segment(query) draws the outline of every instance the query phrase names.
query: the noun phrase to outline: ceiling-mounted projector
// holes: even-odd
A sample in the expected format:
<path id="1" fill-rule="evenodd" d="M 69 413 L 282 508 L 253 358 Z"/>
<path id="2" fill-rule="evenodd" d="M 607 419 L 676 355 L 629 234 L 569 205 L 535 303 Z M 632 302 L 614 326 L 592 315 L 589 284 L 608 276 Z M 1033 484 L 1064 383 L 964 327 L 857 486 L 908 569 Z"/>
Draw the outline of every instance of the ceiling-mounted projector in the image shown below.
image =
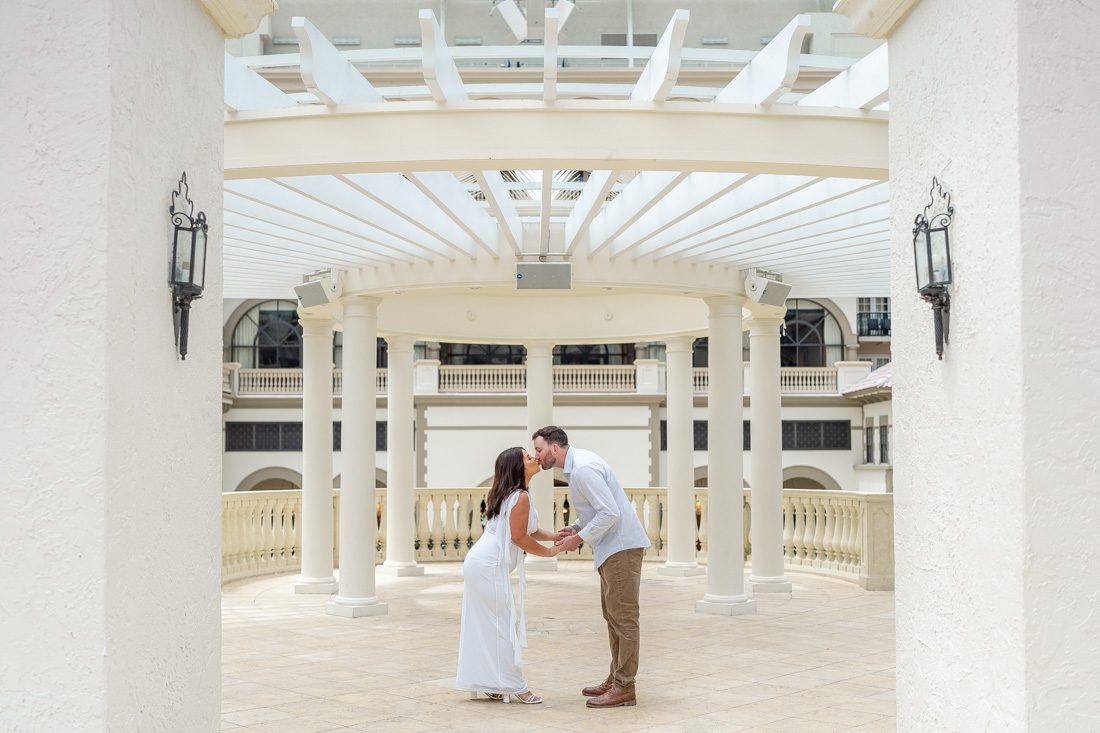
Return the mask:
<path id="1" fill-rule="evenodd" d="M 764 305 L 775 306 L 780 306 L 784 305 L 792 286 L 784 283 L 773 277 L 767 277 L 753 270 L 746 278 L 744 282 L 746 294 L 751 299 Z"/>
<path id="2" fill-rule="evenodd" d="M 516 267 L 516 289 L 571 289 L 571 263 L 565 262 L 517 262 Z"/>

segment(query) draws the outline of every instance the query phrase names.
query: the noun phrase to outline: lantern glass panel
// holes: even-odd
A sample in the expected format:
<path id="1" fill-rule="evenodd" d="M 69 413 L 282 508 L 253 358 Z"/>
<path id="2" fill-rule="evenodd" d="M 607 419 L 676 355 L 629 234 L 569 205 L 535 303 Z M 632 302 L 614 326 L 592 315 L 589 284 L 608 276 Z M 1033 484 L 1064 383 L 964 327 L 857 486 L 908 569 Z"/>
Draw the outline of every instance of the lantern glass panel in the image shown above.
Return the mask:
<path id="1" fill-rule="evenodd" d="M 192 281 L 200 290 L 204 289 L 205 271 L 205 258 L 207 241 L 206 232 L 201 228 L 197 228 L 194 233 L 194 247 L 193 274 Z"/>
<path id="2" fill-rule="evenodd" d="M 918 290 L 922 290 L 930 284 L 929 242 L 928 233 L 924 231 L 919 231 L 914 238 L 914 245 L 916 265 L 917 286 Z"/>
<path id="3" fill-rule="evenodd" d="M 172 269 L 172 283 L 180 285 L 190 284 L 192 276 L 191 272 L 192 266 L 192 231 L 188 229 L 176 229 L 175 236 L 174 259 Z"/>
<path id="4" fill-rule="evenodd" d="M 946 228 L 938 228 L 928 231 L 931 262 L 931 285 L 946 285 L 951 283 L 952 279 L 948 246 L 948 236 Z"/>

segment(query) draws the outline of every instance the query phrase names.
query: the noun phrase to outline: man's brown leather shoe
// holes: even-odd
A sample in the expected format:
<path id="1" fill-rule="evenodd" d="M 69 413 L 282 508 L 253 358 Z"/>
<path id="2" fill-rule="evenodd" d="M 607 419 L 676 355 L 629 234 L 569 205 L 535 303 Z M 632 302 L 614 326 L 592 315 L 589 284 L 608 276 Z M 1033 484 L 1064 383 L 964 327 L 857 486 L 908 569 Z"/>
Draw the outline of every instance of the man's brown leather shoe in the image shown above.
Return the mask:
<path id="1" fill-rule="evenodd" d="M 613 685 L 607 692 L 600 696 L 591 698 L 587 702 L 587 707 L 594 708 L 607 708 L 625 706 L 632 706 L 636 705 L 636 698 L 634 689 L 627 690 Z"/>
<path id="2" fill-rule="evenodd" d="M 586 687 L 582 689 L 582 695 L 589 697 L 597 697 L 605 694 L 609 690 L 611 689 L 613 683 L 609 681 L 606 681 L 597 685 Z"/>

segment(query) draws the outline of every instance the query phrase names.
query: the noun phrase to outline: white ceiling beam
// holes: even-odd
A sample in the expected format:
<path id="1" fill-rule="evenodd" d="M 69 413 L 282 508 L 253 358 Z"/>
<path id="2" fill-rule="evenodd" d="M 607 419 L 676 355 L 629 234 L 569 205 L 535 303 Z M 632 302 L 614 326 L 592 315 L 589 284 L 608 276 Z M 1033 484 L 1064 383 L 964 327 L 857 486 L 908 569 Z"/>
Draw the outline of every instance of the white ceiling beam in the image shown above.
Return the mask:
<path id="1" fill-rule="evenodd" d="M 565 253 L 572 254 L 587 232 L 592 220 L 602 209 L 610 192 L 617 182 L 620 171 L 600 171 L 591 171 L 589 177 L 565 222 Z"/>
<path id="2" fill-rule="evenodd" d="M 693 245 L 701 240 L 708 241 L 709 233 L 724 227 L 739 217 L 780 200 L 814 184 L 822 179 L 804 176 L 764 175 L 752 177 L 727 196 L 710 206 L 687 218 L 634 250 L 634 259 L 650 255 L 660 259 L 690 250 Z"/>
<path id="3" fill-rule="evenodd" d="M 881 183 L 857 179 L 818 179 L 813 182 L 737 213 L 727 219 L 721 226 L 713 227 L 704 234 L 680 242 L 674 249 L 667 250 L 658 257 L 674 256 L 678 259 L 691 257 L 721 248 L 729 239 L 755 226 L 828 204 Z"/>
<path id="4" fill-rule="evenodd" d="M 230 190 L 226 181 L 224 205 L 225 211 L 232 211 L 277 225 L 296 228 L 331 238 L 349 242 L 360 241 L 363 246 L 375 245 L 398 256 L 409 256 L 427 260 L 431 260 L 431 254 L 409 246 L 408 242 L 332 207 L 302 206 L 302 197 L 293 196 L 294 192 L 286 189 L 287 195 L 274 200 L 266 191 L 257 194 L 253 189 Z"/>
<path id="5" fill-rule="evenodd" d="M 799 242 L 804 242 L 825 235 L 834 235 L 844 233 L 853 233 L 870 228 L 885 230 L 889 227 L 890 214 L 888 203 L 845 216 L 827 219 L 808 224 L 791 231 L 781 232 L 760 237 L 748 235 L 723 240 L 721 249 L 737 248 L 739 252 L 755 252 L 778 248 L 788 248 L 797 246 Z M 721 250 L 714 250 L 688 259 L 710 259 L 709 255 Z"/>
<path id="6" fill-rule="evenodd" d="M 598 253 L 612 241 L 647 212 L 661 199 L 667 195 L 687 177 L 689 173 L 674 171 L 642 171 L 628 184 L 614 200 L 604 206 L 603 210 L 594 218 L 588 230 L 588 251 L 590 256 Z"/>
<path id="7" fill-rule="evenodd" d="M 451 172 L 420 172 L 405 174 L 409 181 L 420 189 L 427 197 L 494 258 L 499 257 L 499 228 L 496 221 L 475 201 L 465 186 Z"/>
<path id="8" fill-rule="evenodd" d="M 303 17 L 292 17 L 291 26 L 298 40 L 301 51 L 300 75 L 307 90 L 315 95 L 329 107 L 348 104 L 384 102 L 384 97 L 339 51 L 310 21 Z"/>
<path id="9" fill-rule="evenodd" d="M 888 101 L 888 45 L 884 43 L 869 54 L 855 62 L 852 66 L 818 88 L 797 102 L 799 106 L 854 108 L 866 110 L 873 109 Z"/>
<path id="10" fill-rule="evenodd" d="M 799 14 L 762 49 L 715 98 L 714 102 L 765 105 L 771 105 L 781 96 L 791 90 L 799 72 L 802 42 L 812 26 L 808 14 Z"/>
<path id="11" fill-rule="evenodd" d="M 223 255 L 237 254 L 246 257 L 254 258 L 263 263 L 265 268 L 273 261 L 284 264 L 293 264 L 304 269 L 312 268 L 319 269 L 318 264 L 326 266 L 355 267 L 362 265 L 363 261 L 343 260 L 318 253 L 303 253 L 281 250 L 251 243 L 247 241 L 227 236 L 224 240 Z"/>
<path id="12" fill-rule="evenodd" d="M 754 264 L 765 260 L 769 263 L 788 263 L 797 264 L 812 262 L 816 259 L 837 257 L 865 251 L 880 251 L 884 248 L 888 249 L 889 229 L 881 227 L 848 234 L 822 236 L 797 248 L 785 249 L 774 249 L 754 252 L 728 251 L 713 260 L 727 265 L 734 262 L 749 264 Z M 783 265 L 777 265 L 781 273 Z"/>
<path id="13" fill-rule="evenodd" d="M 544 51 L 543 66 L 543 98 L 546 103 L 552 103 L 557 100 L 558 54 L 558 36 L 561 25 L 559 17 L 559 8 L 546 8 L 545 14 L 543 47 Z M 571 8 L 565 12 L 571 12 Z"/>
<path id="14" fill-rule="evenodd" d="M 822 202 L 818 205 L 787 210 L 771 217 L 746 226 L 734 235 L 744 241 L 761 238 L 780 233 L 796 231 L 800 228 L 817 222 L 836 221 L 869 209 L 880 208 L 889 205 L 889 190 L 886 182 L 840 198 Z"/>
<path id="15" fill-rule="evenodd" d="M 406 252 L 386 248 L 358 237 L 334 230 L 327 230 L 323 235 L 309 229 L 317 229 L 314 223 L 303 220 L 295 227 L 293 220 L 284 217 L 277 224 L 226 208 L 223 219 L 225 228 L 248 233 L 250 238 L 261 236 L 283 239 L 312 249 L 331 252 L 335 255 L 356 258 L 368 257 L 410 263 L 414 258 Z M 248 205 L 252 202 L 241 198 L 234 206 Z"/>
<path id="16" fill-rule="evenodd" d="M 677 79 L 681 67 L 683 43 L 689 19 L 689 11 L 679 8 L 674 13 L 638 80 L 630 97 L 630 101 L 651 101 L 662 102 L 666 100 Z"/>
<path id="17" fill-rule="evenodd" d="M 408 262 L 410 258 L 399 258 L 372 250 L 340 248 L 327 245 L 318 246 L 302 241 L 296 233 L 287 232 L 288 236 L 273 235 L 227 224 L 224 228 L 224 238 L 247 243 L 275 253 L 286 253 L 292 255 L 307 253 L 347 263 L 361 263 L 366 259 L 387 263 Z"/>
<path id="18" fill-rule="evenodd" d="M 441 103 L 449 101 L 463 101 L 468 98 L 458 70 L 433 11 L 429 9 L 421 9 L 419 13 L 422 43 L 423 75 L 435 101 Z"/>
<path id="19" fill-rule="evenodd" d="M 397 173 L 376 173 L 372 174 L 351 174 L 339 177 L 360 192 L 422 231 L 431 238 L 437 238 L 471 259 L 476 255 L 477 244 L 472 236 L 436 207 L 433 200 L 402 175 Z"/>
<path id="20" fill-rule="evenodd" d="M 426 232 L 403 215 L 395 212 L 338 176 L 303 176 L 272 179 L 273 187 L 265 186 L 259 181 L 238 183 L 254 183 L 257 194 L 269 197 L 272 202 L 294 212 L 293 205 L 304 211 L 314 211 L 322 222 L 344 222 L 347 227 L 355 222 L 374 228 L 403 243 L 403 248 L 410 251 L 420 250 L 427 254 L 440 256 L 450 260 L 455 260 L 455 249 L 435 236 L 426 236 Z"/>
<path id="21" fill-rule="evenodd" d="M 550 228 L 550 219 L 552 211 L 553 191 L 552 184 L 554 171 L 551 169 L 543 169 L 542 175 L 541 208 L 539 250 L 541 252 L 549 246 Z"/>
<path id="22" fill-rule="evenodd" d="M 224 52 L 224 103 L 227 110 L 233 112 L 298 107 L 297 102 L 228 52 Z"/>
<path id="23" fill-rule="evenodd" d="M 671 192 L 657 201 L 652 208 L 610 242 L 610 256 L 615 257 L 641 244 L 717 201 L 750 179 L 748 175 L 742 174 L 695 172 L 690 174 Z"/>
<path id="24" fill-rule="evenodd" d="M 522 224 L 514 203 L 499 171 L 493 171 L 474 172 L 475 177 L 482 189 L 490 209 L 500 225 L 500 232 L 515 254 L 521 254 L 522 232 Z"/>

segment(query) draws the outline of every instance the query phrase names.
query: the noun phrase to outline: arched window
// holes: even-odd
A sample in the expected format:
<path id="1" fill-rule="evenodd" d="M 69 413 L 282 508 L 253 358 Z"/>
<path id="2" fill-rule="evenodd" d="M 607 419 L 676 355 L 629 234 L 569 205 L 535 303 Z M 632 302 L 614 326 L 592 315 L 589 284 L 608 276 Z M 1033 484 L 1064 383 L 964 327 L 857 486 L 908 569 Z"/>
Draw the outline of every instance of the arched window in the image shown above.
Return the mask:
<path id="1" fill-rule="evenodd" d="M 234 328 L 230 350 L 232 360 L 241 364 L 243 368 L 302 368 L 302 332 L 297 313 L 297 302 L 289 300 L 274 300 L 260 303 L 247 311 L 240 319 Z M 336 368 L 342 368 L 343 332 L 335 331 L 333 342 L 333 362 Z M 379 337 L 377 344 L 377 367 L 385 368 L 387 364 L 386 342 Z"/>
<path id="2" fill-rule="evenodd" d="M 803 299 L 787 300 L 787 312 L 781 342 L 781 367 L 815 367 L 830 366 L 843 359 L 843 339 L 839 323 L 824 307 L 815 301 Z"/>
<path id="3" fill-rule="evenodd" d="M 555 347 L 553 351 L 553 363 L 568 365 L 614 365 L 633 364 L 635 359 L 635 349 L 634 344 L 593 344 L 591 345 L 560 345 Z"/>
<path id="4" fill-rule="evenodd" d="M 442 364 L 453 365 L 518 365 L 524 363 L 524 350 L 522 346 L 514 345 L 442 343 L 440 347 L 440 360 Z"/>
<path id="5" fill-rule="evenodd" d="M 231 345 L 231 359 L 241 364 L 243 368 L 300 368 L 302 364 L 302 333 L 298 318 L 296 302 L 287 300 L 274 300 L 260 303 L 247 311 L 234 328 Z"/>

